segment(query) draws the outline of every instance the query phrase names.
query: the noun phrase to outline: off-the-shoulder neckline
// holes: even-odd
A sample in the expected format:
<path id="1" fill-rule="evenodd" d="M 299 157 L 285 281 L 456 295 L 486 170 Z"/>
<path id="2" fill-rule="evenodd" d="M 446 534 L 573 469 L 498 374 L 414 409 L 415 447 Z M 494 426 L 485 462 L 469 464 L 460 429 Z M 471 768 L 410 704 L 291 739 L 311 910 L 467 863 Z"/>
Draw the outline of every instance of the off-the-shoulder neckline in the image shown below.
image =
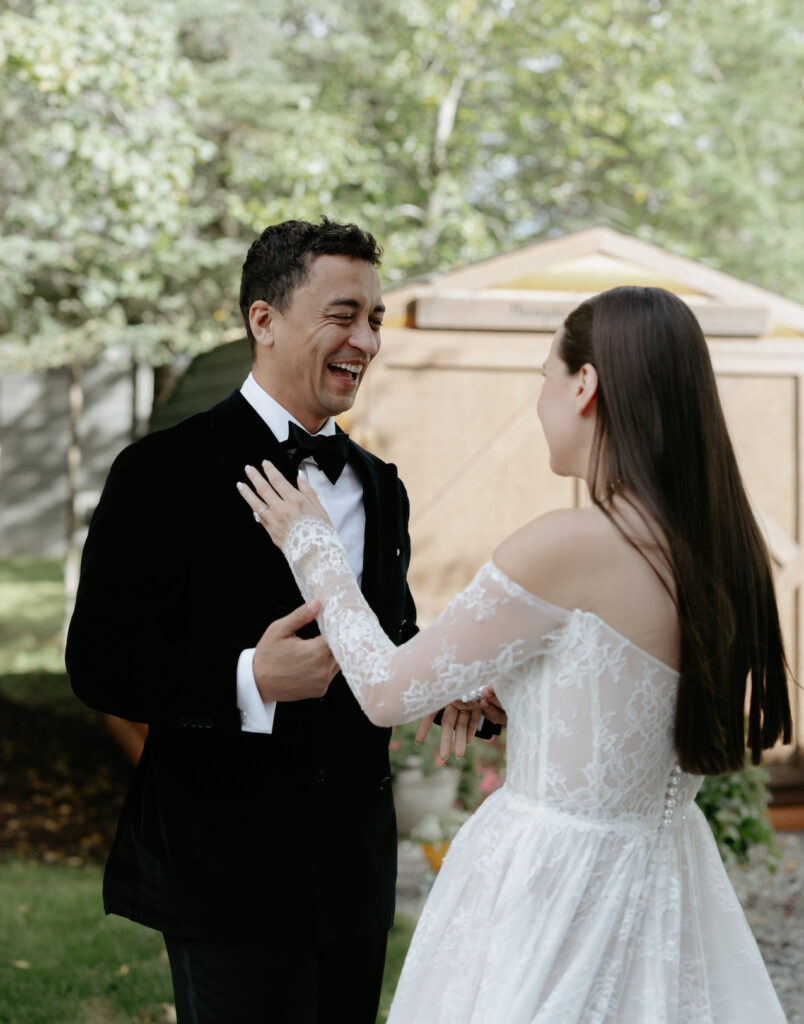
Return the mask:
<path id="1" fill-rule="evenodd" d="M 579 608 L 567 609 L 549 602 L 530 591 L 514 580 L 490 558 L 487 564 L 511 586 L 515 588 L 523 597 L 528 602 L 552 611 L 560 612 L 567 616 L 578 614 L 591 617 L 597 621 L 613 635 L 650 661 L 678 678 L 679 672 L 640 646 L 617 630 L 598 614 Z"/>

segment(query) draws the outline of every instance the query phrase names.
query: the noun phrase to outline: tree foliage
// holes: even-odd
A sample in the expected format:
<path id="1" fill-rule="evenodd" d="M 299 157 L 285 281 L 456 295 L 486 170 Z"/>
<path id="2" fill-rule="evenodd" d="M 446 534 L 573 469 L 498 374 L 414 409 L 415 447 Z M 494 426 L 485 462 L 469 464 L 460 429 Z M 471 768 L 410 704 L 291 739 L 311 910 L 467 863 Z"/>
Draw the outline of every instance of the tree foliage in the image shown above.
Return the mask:
<path id="1" fill-rule="evenodd" d="M 210 345 L 238 325 L 236 269 L 253 234 L 277 219 L 322 215 L 357 221 L 373 230 L 386 246 L 386 275 L 391 282 L 477 260 L 536 239 L 600 223 L 609 224 L 795 297 L 804 298 L 802 178 L 798 166 L 804 133 L 801 72 L 804 22 L 799 0 L 591 0 L 583 5 L 515 0 L 287 0 L 18 0 L 0 14 L 0 120 L 6 144 L 0 157 L 0 331 L 5 349 L 53 364 L 79 353 L 89 359 L 109 344 L 130 346 L 141 360 L 161 361 L 180 349 Z"/>
<path id="2" fill-rule="evenodd" d="M 580 7 L 555 0 L 418 0 L 401 6 L 386 0 L 299 0 L 248 5 L 230 2 L 228 25 L 198 12 L 186 22 L 207 38 L 218 31 L 217 58 L 207 62 L 201 77 L 216 84 L 207 110 L 226 111 L 226 216 L 251 231 L 280 218 L 329 212 L 370 225 L 386 243 L 391 281 L 476 260 L 541 237 L 604 222 L 792 295 L 804 295 L 798 239 L 804 215 L 797 161 L 804 135 L 801 73 L 804 21 L 798 0 L 692 0 L 682 6 L 643 0 L 592 0 Z"/>
<path id="3" fill-rule="evenodd" d="M 135 14 L 101 0 L 83 0 L 79 3 L 38 0 L 23 10 L 6 9 L 0 16 L 0 116 L 5 144 L 0 159 L 0 326 L 6 357 L 39 366 L 91 360 L 110 345 L 123 346 L 135 359 L 164 360 L 178 346 L 191 343 L 202 304 L 171 287 L 223 262 L 220 242 L 201 242 L 204 213 L 189 202 L 198 164 L 212 155 L 213 147 L 196 129 L 195 74 L 191 62 L 180 54 L 170 14 L 161 3 L 141 4 Z"/>

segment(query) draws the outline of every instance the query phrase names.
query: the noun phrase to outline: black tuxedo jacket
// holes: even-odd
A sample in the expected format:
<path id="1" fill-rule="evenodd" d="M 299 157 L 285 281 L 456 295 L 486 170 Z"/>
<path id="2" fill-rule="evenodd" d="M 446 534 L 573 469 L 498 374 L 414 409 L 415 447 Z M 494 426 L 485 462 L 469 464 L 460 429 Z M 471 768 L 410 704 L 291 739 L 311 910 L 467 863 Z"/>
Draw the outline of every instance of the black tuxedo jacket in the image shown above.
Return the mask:
<path id="1" fill-rule="evenodd" d="M 389 730 L 371 725 L 339 675 L 321 699 L 277 704 L 272 735 L 242 733 L 236 702 L 236 665 L 241 650 L 255 646 L 268 624 L 303 602 L 286 562 L 235 489 L 247 463 L 258 466 L 266 457 L 290 476 L 295 475 L 275 436 L 237 390 L 214 408 L 130 445 L 115 461 L 93 518 L 84 552 L 78 596 L 68 638 L 67 666 L 75 693 L 90 707 L 150 725 L 146 746 L 123 810 L 104 878 L 105 909 L 172 934 L 215 940 L 305 938 L 331 942 L 381 931 L 393 922 L 396 834 L 388 758 Z M 409 557 L 407 496 L 394 468 L 352 444 L 350 462 L 363 483 L 366 518 L 363 591 L 388 635 L 398 643 L 414 633 L 415 610 L 405 581 Z"/>

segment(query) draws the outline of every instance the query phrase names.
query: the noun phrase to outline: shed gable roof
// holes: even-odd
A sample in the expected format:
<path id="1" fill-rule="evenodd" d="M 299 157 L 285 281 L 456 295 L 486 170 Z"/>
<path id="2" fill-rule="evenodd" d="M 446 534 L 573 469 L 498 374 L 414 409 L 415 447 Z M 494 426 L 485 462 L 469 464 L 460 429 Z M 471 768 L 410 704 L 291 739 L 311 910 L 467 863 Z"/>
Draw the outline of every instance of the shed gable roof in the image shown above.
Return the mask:
<path id="1" fill-rule="evenodd" d="M 567 292 L 589 295 L 619 284 L 649 285 L 663 287 L 685 297 L 694 304 L 711 303 L 768 308 L 770 318 L 769 335 L 804 336 L 804 306 L 791 300 L 690 259 L 675 255 L 657 246 L 606 227 L 596 227 L 539 243 L 422 281 L 410 283 L 384 293 L 387 310 L 386 321 L 391 327 L 406 323 L 408 304 L 416 297 L 432 291 L 513 289 L 546 293 Z"/>

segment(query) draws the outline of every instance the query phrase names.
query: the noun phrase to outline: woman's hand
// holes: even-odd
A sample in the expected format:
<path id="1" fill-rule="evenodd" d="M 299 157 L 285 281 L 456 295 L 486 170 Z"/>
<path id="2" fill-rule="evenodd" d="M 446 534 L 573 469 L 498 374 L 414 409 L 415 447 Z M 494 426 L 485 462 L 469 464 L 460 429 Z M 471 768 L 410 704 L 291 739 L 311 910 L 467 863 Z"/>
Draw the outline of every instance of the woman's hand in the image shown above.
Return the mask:
<path id="1" fill-rule="evenodd" d="M 453 749 L 457 759 L 465 754 L 466 748 L 474 737 L 481 714 L 480 701 L 469 702 L 455 701 L 442 710 L 439 756 L 442 765 L 446 764 L 449 758 Z M 438 712 L 435 712 L 420 720 L 415 739 L 415 743 L 423 743 Z"/>
<path id="2" fill-rule="evenodd" d="M 301 516 L 314 516 L 328 523 L 331 521 L 312 488 L 300 472 L 297 481 L 299 490 L 295 489 L 270 462 L 266 460 L 262 464 L 263 475 L 252 466 L 246 466 L 245 471 L 254 490 L 239 481 L 237 485 L 238 491 L 252 510 L 255 520 L 263 525 L 275 544 L 281 549 L 292 524 Z"/>

